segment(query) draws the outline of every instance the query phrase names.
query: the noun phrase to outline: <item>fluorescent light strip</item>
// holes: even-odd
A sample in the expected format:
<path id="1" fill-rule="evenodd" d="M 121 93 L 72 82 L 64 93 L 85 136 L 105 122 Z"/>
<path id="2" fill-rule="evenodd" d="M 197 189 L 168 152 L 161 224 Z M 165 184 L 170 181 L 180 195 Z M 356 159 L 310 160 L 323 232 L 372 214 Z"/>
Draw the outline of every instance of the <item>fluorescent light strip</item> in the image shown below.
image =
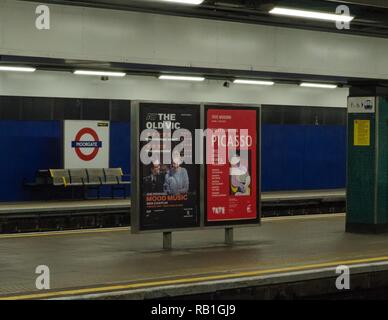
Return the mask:
<path id="1" fill-rule="evenodd" d="M 161 0 L 159 1 L 168 2 L 184 4 L 197 5 L 201 4 L 204 0 Z"/>
<path id="2" fill-rule="evenodd" d="M 158 79 L 163 80 L 169 80 L 186 81 L 203 81 L 206 79 L 203 77 L 185 76 L 178 76 L 166 75 L 162 75 L 158 77 L 160 78 Z"/>
<path id="3" fill-rule="evenodd" d="M 337 85 L 327 84 L 311 83 L 301 83 L 300 86 L 303 87 L 319 88 L 334 89 L 338 87 Z"/>
<path id="4" fill-rule="evenodd" d="M 272 81 L 268 81 L 250 80 L 241 79 L 237 79 L 232 82 L 235 84 L 242 84 L 259 85 L 265 85 L 270 86 L 274 85 L 274 82 Z"/>
<path id="5" fill-rule="evenodd" d="M 309 11 L 293 9 L 284 8 L 278 7 L 274 7 L 269 13 L 278 15 L 282 15 L 295 17 L 308 18 L 322 20 L 333 21 L 348 22 L 352 21 L 355 17 L 345 15 L 335 14 L 324 13 L 315 11 Z"/>
<path id="6" fill-rule="evenodd" d="M 5 66 L 0 66 L 0 71 L 4 71 L 19 72 L 32 72 L 36 71 L 36 68 L 30 67 L 23 67 Z"/>
<path id="7" fill-rule="evenodd" d="M 77 70 L 73 72 L 77 75 L 81 75 L 100 76 L 106 76 L 119 77 L 123 77 L 127 74 L 123 72 L 114 72 L 100 71 L 82 70 Z"/>

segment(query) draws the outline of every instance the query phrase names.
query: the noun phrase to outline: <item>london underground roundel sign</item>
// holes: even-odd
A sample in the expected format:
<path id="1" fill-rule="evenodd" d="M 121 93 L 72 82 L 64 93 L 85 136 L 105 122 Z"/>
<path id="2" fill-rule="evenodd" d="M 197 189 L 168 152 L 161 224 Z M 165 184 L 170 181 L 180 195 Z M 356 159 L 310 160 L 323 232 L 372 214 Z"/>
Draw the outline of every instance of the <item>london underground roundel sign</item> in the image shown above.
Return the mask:
<path id="1" fill-rule="evenodd" d="M 74 148 L 77 155 L 81 160 L 86 161 L 91 161 L 96 157 L 98 153 L 100 148 L 102 148 L 102 142 L 99 138 L 95 130 L 91 128 L 85 127 L 78 131 L 75 137 L 75 139 L 72 143 L 72 148 Z M 87 152 L 87 150 L 91 150 L 91 152 Z M 89 136 L 89 139 L 84 139 Z M 90 139 L 91 136 L 91 141 Z"/>

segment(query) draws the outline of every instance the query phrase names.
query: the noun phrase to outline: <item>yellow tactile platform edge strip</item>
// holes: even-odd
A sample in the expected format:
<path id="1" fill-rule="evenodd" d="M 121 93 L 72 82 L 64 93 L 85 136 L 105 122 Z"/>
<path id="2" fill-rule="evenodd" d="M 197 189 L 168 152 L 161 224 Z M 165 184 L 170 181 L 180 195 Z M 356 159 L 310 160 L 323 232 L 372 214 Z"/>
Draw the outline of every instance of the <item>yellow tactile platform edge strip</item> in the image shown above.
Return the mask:
<path id="1" fill-rule="evenodd" d="M 279 268 L 236 273 L 207 276 L 202 276 L 190 278 L 183 278 L 171 280 L 163 280 L 140 283 L 117 285 L 111 285 L 87 288 L 79 289 L 74 289 L 44 292 L 0 297 L 0 300 L 14 300 L 37 299 L 44 299 L 66 297 L 71 296 L 122 291 L 165 286 L 193 283 L 199 283 L 209 281 L 213 281 L 229 279 L 236 279 L 255 276 L 259 276 L 271 274 L 280 274 L 288 272 L 292 272 L 305 270 L 309 270 L 313 271 L 320 268 L 335 267 L 341 265 L 348 265 L 363 264 L 367 263 L 388 261 L 388 256 L 369 258 L 328 262 L 324 263 L 304 265 L 298 266 Z"/>

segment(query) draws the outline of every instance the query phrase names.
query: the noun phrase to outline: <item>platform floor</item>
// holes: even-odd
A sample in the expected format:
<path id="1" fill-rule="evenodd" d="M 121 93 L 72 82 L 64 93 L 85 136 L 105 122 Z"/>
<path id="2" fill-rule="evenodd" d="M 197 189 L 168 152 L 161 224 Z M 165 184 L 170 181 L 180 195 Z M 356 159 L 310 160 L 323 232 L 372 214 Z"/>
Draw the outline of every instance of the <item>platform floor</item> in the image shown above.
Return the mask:
<path id="1" fill-rule="evenodd" d="M 113 291 L 176 285 L 182 283 L 195 283 L 199 281 L 215 281 L 227 278 L 235 278 L 258 274 L 269 274 L 293 270 L 308 270 L 323 266 L 373 261 L 388 261 L 388 235 L 368 235 L 348 234 L 344 232 L 345 222 L 344 214 L 331 215 L 271 218 L 264 219 L 261 227 L 246 227 L 235 230 L 235 246 L 229 247 L 223 244 L 224 231 L 218 229 L 197 231 L 179 232 L 173 234 L 173 251 L 165 251 L 161 249 L 162 234 L 152 234 L 132 235 L 127 228 L 42 233 L 36 234 L 0 235 L 0 297 L 25 298 L 56 298 L 67 296 L 94 294 Z M 46 265 L 50 267 L 51 275 L 51 290 L 46 292 L 36 291 L 35 286 L 35 268 L 39 265 Z"/>

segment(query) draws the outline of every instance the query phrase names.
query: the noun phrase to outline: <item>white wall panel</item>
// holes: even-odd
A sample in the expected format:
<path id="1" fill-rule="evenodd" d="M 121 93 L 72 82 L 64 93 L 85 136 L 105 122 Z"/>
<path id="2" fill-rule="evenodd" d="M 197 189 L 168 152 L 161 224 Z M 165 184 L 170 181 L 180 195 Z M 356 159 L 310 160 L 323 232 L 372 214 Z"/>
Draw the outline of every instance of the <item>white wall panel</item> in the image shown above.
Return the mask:
<path id="1" fill-rule="evenodd" d="M 95 77 L 77 76 L 70 73 L 42 71 L 38 71 L 33 74 L 5 73 L 0 73 L 0 95 L 38 96 L 119 99 L 163 100 L 168 101 L 193 102 L 212 102 L 266 104 L 293 105 L 339 107 L 346 107 L 348 89 L 334 89 L 336 90 L 304 88 L 294 85 L 257 86 L 233 85 L 229 88 L 225 88 L 222 81 L 206 81 L 202 83 L 195 83 L 168 81 L 162 81 L 155 78 L 134 76 L 117 79 L 112 78 L 108 81 L 102 81 Z"/>
<path id="2" fill-rule="evenodd" d="M 187 66 L 266 71 L 293 72 L 314 74 L 378 78 L 388 78 L 388 60 L 385 55 L 388 50 L 388 40 L 384 39 L 311 31 L 190 18 L 69 6 L 51 5 L 51 30 L 38 31 L 35 27 L 35 13 L 36 3 L 8 0 L 0 0 L 0 54 L 9 54 L 77 59 Z"/>

